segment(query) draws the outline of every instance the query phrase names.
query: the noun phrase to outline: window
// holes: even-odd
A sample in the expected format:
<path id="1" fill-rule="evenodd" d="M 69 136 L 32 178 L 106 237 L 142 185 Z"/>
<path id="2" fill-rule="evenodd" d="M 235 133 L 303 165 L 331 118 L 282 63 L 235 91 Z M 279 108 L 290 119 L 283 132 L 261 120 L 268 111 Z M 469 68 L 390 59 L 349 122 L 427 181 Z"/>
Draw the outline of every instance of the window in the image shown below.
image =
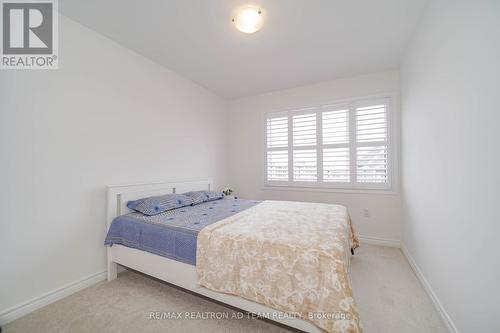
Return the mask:
<path id="1" fill-rule="evenodd" d="M 391 189 L 389 126 L 389 98 L 370 101 L 359 101 L 338 105 L 328 105 L 277 113 L 271 113 L 266 116 L 266 179 L 268 185 L 300 186 L 330 188 L 373 189 Z"/>

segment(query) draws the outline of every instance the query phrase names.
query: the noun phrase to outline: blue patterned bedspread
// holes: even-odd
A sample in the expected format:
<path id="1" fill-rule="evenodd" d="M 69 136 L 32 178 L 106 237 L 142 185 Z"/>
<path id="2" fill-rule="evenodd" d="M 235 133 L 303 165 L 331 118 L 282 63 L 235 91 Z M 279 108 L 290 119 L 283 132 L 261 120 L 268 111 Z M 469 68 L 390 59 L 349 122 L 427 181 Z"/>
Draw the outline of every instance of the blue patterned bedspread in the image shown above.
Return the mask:
<path id="1" fill-rule="evenodd" d="M 120 216 L 113 220 L 104 243 L 107 247 L 117 244 L 142 250 L 189 264 L 195 265 L 196 259 L 197 236 L 200 230 L 206 226 L 212 224 L 258 204 L 261 201 L 236 199 L 222 199 L 191 206 L 184 207 L 172 210 L 153 216 L 148 216 L 136 212 Z"/>

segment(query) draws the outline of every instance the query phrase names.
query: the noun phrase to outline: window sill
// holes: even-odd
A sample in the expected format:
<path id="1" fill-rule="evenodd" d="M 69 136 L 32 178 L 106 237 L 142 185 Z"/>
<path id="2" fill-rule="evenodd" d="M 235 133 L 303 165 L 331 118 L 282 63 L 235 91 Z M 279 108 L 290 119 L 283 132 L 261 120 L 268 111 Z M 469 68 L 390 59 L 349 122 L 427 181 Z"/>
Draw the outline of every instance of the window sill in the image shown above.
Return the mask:
<path id="1" fill-rule="evenodd" d="M 275 185 L 265 184 L 262 190 L 269 191 L 282 191 L 305 192 L 312 192 L 335 193 L 358 194 L 386 195 L 392 195 L 394 196 L 399 194 L 396 190 L 390 189 L 367 189 L 345 188 L 333 188 L 306 186 Z"/>

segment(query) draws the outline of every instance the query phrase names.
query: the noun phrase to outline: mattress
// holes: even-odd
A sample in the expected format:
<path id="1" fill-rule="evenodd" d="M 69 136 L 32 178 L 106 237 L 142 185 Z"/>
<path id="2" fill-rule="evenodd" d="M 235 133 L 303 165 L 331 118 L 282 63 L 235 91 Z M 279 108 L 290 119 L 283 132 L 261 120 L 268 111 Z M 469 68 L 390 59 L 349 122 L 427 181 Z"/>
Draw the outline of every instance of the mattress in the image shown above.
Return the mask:
<path id="1" fill-rule="evenodd" d="M 261 201 L 227 198 L 171 210 L 154 216 L 149 216 L 136 212 L 120 216 L 114 219 L 110 227 L 104 243 L 107 247 L 117 244 L 145 251 L 192 265 L 196 265 L 197 238 L 200 231 L 205 227 L 259 204 Z"/>
<path id="2" fill-rule="evenodd" d="M 243 212 L 206 227 L 200 231 L 198 239 L 197 269 L 198 285 L 216 292 L 234 295 L 293 315 L 312 322 L 323 330 L 332 333 L 362 333 L 358 311 L 354 300 L 348 273 L 350 250 L 359 245 L 346 207 L 338 205 L 315 203 L 280 201 L 265 201 Z"/>

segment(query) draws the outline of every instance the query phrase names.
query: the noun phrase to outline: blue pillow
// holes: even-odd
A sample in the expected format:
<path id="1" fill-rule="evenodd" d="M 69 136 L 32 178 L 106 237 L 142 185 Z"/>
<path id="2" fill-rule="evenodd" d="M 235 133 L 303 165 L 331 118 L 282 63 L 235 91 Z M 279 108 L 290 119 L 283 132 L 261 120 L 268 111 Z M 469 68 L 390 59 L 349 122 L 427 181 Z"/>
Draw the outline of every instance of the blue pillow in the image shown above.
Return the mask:
<path id="1" fill-rule="evenodd" d="M 145 198 L 127 202 L 127 207 L 131 209 L 142 213 L 149 216 L 156 215 L 172 209 L 178 208 L 194 204 L 193 201 L 190 197 L 180 194 L 172 194 L 174 193 L 164 195 Z"/>
<path id="2" fill-rule="evenodd" d="M 220 192 L 212 191 L 194 191 L 190 192 L 184 193 L 184 195 L 189 197 L 193 200 L 193 204 L 197 204 L 209 201 L 217 200 L 223 198 L 224 195 Z"/>

